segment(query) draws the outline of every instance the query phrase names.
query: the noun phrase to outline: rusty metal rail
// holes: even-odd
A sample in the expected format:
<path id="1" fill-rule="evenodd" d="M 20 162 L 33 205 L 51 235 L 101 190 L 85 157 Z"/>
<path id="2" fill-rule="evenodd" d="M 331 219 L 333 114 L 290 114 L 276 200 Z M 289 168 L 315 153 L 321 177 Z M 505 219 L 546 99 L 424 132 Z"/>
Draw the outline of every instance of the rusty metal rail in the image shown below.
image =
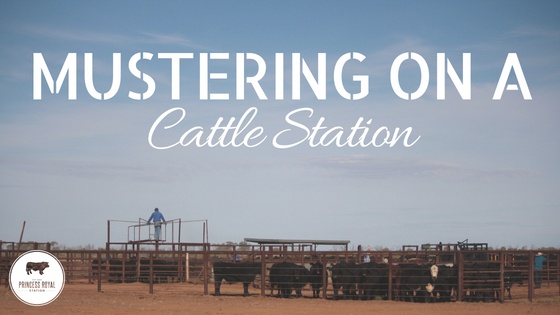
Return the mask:
<path id="1" fill-rule="evenodd" d="M 62 262 L 68 283 L 97 283 L 98 292 L 107 283 L 142 282 L 149 284 L 150 293 L 153 293 L 155 283 L 186 282 L 204 285 L 204 294 L 210 294 L 209 286 L 213 287 L 212 266 L 214 262 L 227 262 L 246 261 L 260 263 L 261 272 L 254 284 L 253 294 L 269 295 L 270 283 L 269 275 L 271 265 L 280 262 L 291 262 L 309 269 L 312 263 L 320 262 L 323 266 L 321 273 L 323 283 L 320 293 L 321 298 L 334 298 L 334 291 L 332 286 L 331 271 L 332 266 L 340 262 L 348 262 L 361 263 L 367 255 L 370 261 L 386 264 L 389 277 L 383 284 L 387 288 L 379 298 L 394 300 L 399 299 L 399 266 L 405 263 L 433 263 L 443 266 L 448 265 L 456 268 L 457 276 L 451 300 L 460 301 L 487 299 L 502 301 L 507 297 L 507 287 L 511 285 L 526 289 L 529 302 L 542 294 L 535 288 L 535 276 L 534 259 L 536 251 L 455 251 L 435 250 L 393 251 L 294 251 L 284 248 L 268 248 L 246 245 L 242 246 L 230 245 L 192 244 L 176 244 L 165 244 L 146 250 L 136 246 L 121 246 L 122 249 L 88 250 L 48 250 Z M 560 295 L 560 277 L 559 250 L 543 251 L 547 259 L 543 265 L 542 276 L 543 286 L 557 286 Z M 0 284 L 7 284 L 10 265 L 18 254 L 13 247 L 0 246 Z M 522 286 L 508 283 L 512 273 L 521 279 Z M 304 295 L 309 296 L 311 290 L 308 284 L 303 290 Z"/>

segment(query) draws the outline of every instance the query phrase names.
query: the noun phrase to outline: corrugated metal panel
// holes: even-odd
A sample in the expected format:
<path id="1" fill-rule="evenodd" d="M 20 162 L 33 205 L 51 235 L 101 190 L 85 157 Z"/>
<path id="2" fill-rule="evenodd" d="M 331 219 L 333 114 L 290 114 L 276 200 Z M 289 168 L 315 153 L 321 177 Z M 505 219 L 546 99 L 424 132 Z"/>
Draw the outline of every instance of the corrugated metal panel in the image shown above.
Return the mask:
<path id="1" fill-rule="evenodd" d="M 274 239 L 252 238 L 244 238 L 244 241 L 247 242 L 262 244 L 302 244 L 325 245 L 347 245 L 351 242 L 348 240 L 313 240 L 291 239 Z"/>

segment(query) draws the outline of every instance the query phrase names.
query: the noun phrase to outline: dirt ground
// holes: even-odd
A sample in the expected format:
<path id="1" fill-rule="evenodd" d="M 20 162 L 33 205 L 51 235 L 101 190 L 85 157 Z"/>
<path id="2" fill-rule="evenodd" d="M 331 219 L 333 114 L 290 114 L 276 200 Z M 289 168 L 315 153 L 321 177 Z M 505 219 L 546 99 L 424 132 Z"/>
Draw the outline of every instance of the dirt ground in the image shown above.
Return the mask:
<path id="1" fill-rule="evenodd" d="M 251 297 L 244 297 L 240 295 L 242 291 L 241 284 L 222 284 L 222 296 L 204 295 L 203 285 L 181 283 L 169 284 L 154 284 L 154 294 L 149 294 L 149 285 L 141 283 L 130 284 L 102 284 L 102 291 L 98 293 L 96 284 L 67 284 L 59 297 L 49 305 L 38 307 L 29 306 L 19 301 L 8 288 L 0 287 L 0 314 L 173 314 L 245 314 L 250 315 L 265 314 L 405 314 L 419 315 L 424 314 L 477 314 L 508 315 L 517 314 L 560 315 L 560 298 L 558 285 L 553 285 L 537 290 L 538 297 L 532 303 L 527 300 L 527 287 L 513 287 L 512 292 L 514 299 L 502 303 L 470 303 L 462 302 L 440 303 L 413 303 L 389 301 L 352 301 L 317 299 L 310 298 L 310 291 L 306 291 L 303 298 L 282 299 L 273 297 L 260 297 L 260 289 L 250 288 Z M 213 294 L 213 286 L 209 286 L 209 292 Z"/>

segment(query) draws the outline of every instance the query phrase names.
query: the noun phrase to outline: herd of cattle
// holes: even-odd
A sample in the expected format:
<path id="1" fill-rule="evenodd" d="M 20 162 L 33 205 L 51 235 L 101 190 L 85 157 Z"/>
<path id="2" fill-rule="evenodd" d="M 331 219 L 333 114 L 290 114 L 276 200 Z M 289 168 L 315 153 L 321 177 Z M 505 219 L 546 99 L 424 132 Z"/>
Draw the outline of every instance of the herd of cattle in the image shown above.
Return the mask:
<path id="1" fill-rule="evenodd" d="M 391 288 L 393 299 L 404 301 L 425 302 L 437 302 L 452 301 L 452 297 L 457 295 L 457 291 L 459 279 L 457 267 L 452 265 L 446 265 L 403 263 L 394 266 L 390 276 L 388 264 L 372 262 L 364 263 L 341 262 L 328 267 L 319 262 L 312 263 L 309 269 L 302 265 L 289 262 L 277 262 L 268 268 L 270 291 L 270 295 L 285 298 L 294 296 L 298 297 L 302 296 L 301 291 L 309 282 L 314 299 L 320 297 L 323 286 L 328 283 L 332 285 L 333 299 L 387 299 Z M 492 301 L 499 298 L 501 278 L 500 273 L 500 264 L 493 262 L 464 264 L 463 279 L 464 291 L 470 292 L 463 300 L 482 301 Z M 239 282 L 243 283 L 244 295 L 249 295 L 249 285 L 255 282 L 256 276 L 262 274 L 262 263 L 240 262 L 214 262 L 213 267 L 215 290 L 215 295 L 221 295 L 220 288 L 223 281 L 231 283 Z M 509 267 L 504 270 L 504 287 L 511 299 L 510 287 L 515 283 L 521 284 L 526 275 Z M 331 282 L 327 281 L 330 273 Z"/>

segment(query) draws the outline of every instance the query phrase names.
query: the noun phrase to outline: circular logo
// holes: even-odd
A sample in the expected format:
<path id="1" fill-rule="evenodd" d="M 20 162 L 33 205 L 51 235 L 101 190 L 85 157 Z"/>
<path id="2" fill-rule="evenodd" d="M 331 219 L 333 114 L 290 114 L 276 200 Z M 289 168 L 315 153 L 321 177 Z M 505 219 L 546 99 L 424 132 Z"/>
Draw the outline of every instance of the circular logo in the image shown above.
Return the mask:
<path id="1" fill-rule="evenodd" d="M 33 306 L 41 306 L 49 304 L 59 296 L 63 289 L 65 280 L 65 276 L 63 267 L 59 260 L 53 255 L 45 251 L 37 250 L 33 250 L 24 253 L 15 260 L 10 269 L 9 278 L 10 286 L 12 291 L 19 300 L 26 304 Z"/>

